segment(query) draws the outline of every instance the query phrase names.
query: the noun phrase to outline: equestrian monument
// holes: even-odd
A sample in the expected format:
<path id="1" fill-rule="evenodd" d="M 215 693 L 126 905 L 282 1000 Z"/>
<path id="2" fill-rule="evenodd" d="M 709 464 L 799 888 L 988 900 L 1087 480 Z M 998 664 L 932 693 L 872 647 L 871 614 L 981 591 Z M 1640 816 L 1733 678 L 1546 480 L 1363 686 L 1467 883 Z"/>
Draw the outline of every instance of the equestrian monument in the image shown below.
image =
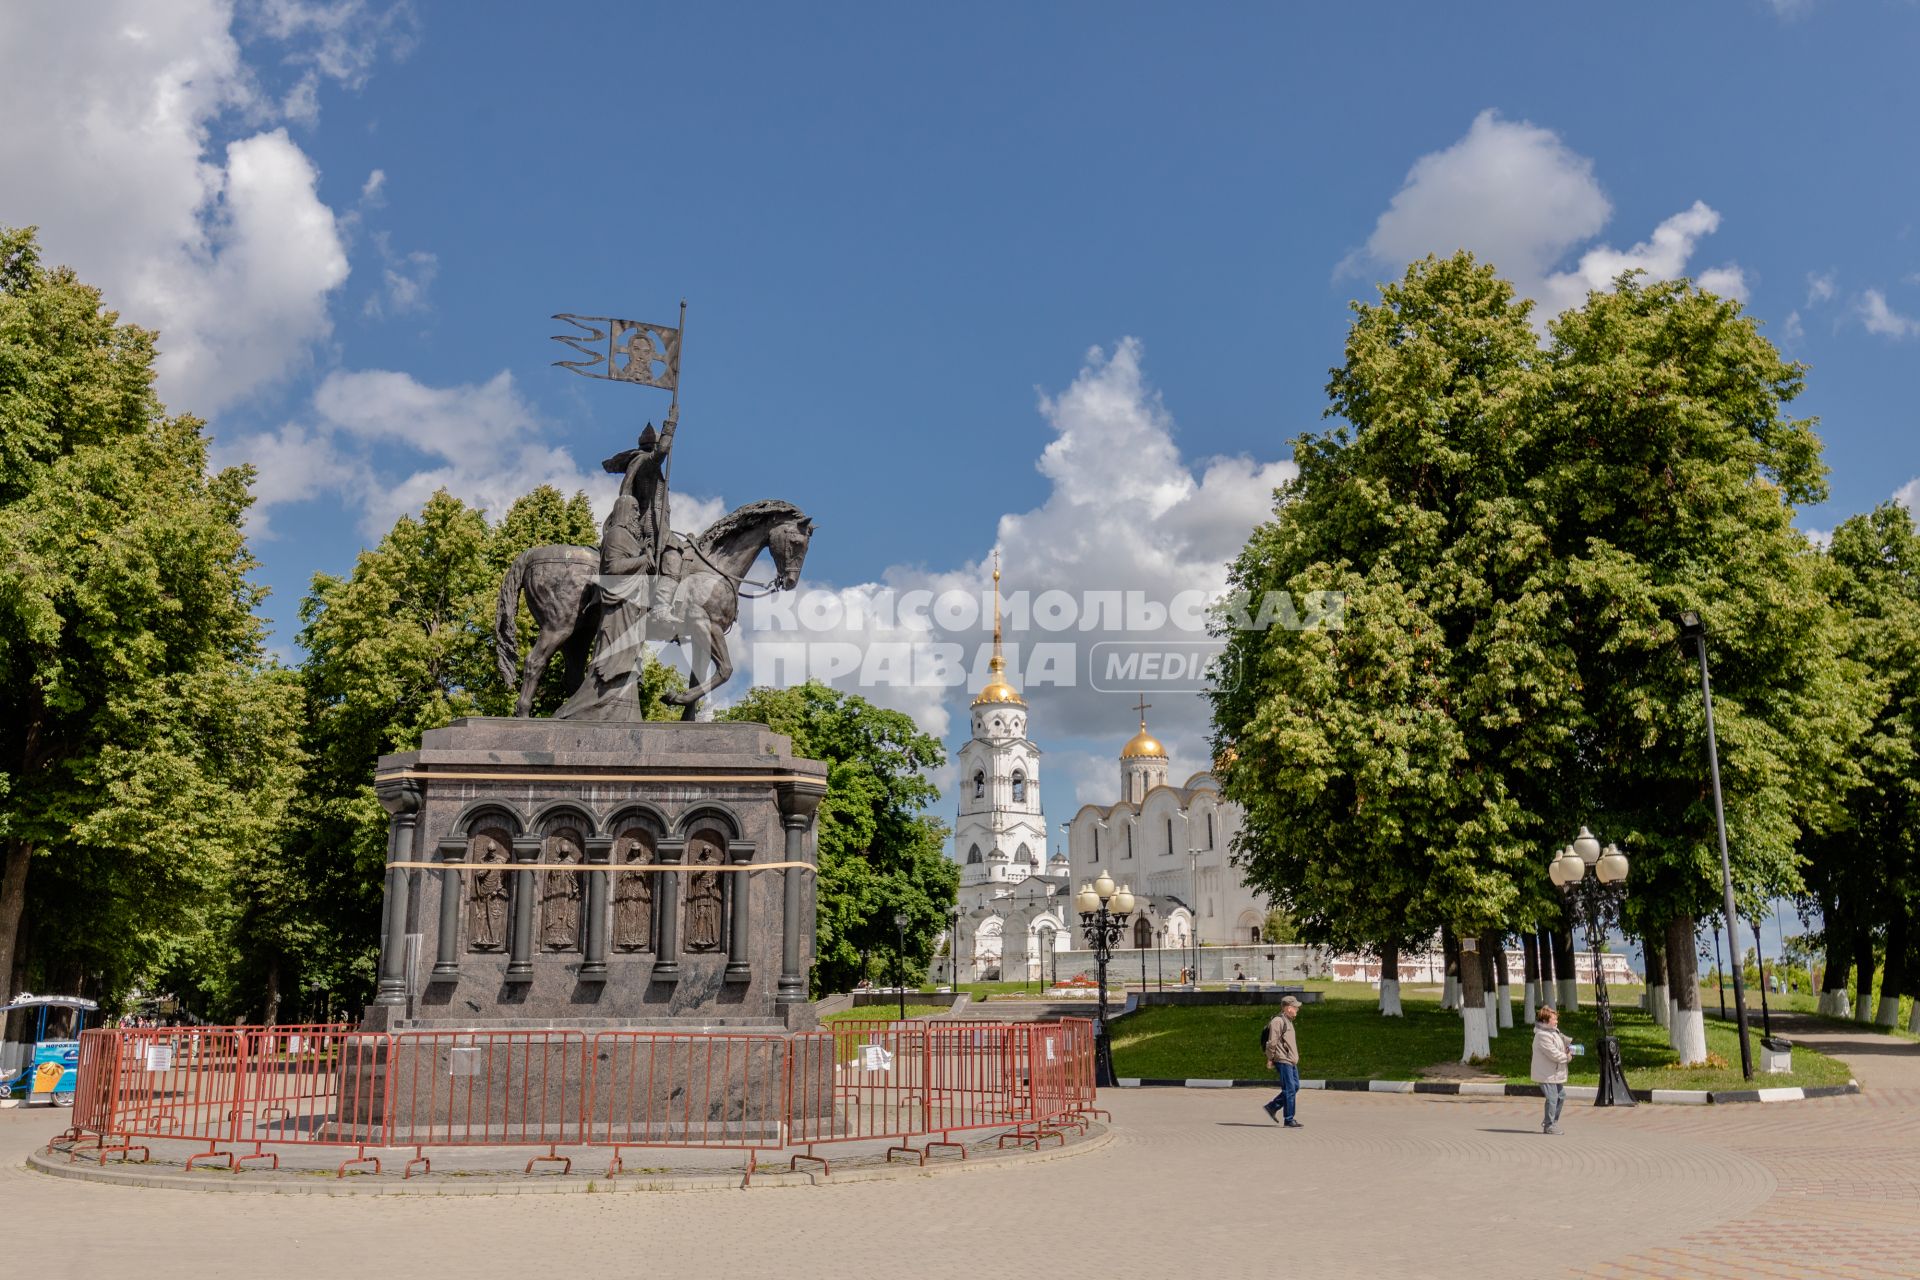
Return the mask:
<path id="1" fill-rule="evenodd" d="M 793 757 L 789 740 L 760 724 L 698 722 L 698 704 L 732 675 L 725 640 L 744 594 L 796 587 L 814 525 L 792 502 L 750 502 L 689 537 L 672 530 L 669 473 L 677 426 L 683 303 L 679 328 L 605 317 L 556 316 L 581 331 L 558 339 L 589 358 L 555 362 L 581 375 L 672 391 L 668 415 L 603 464 L 621 482 L 598 547 L 538 546 L 515 559 L 501 586 L 495 641 L 501 675 L 517 693 L 516 717 L 469 717 L 425 734 L 419 749 L 380 758 L 375 790 L 391 818 L 378 987 L 364 1022 L 369 1029 L 638 1028 L 801 1030 L 813 1025 L 808 988 L 816 930 L 814 817 L 826 790 L 826 765 Z M 641 682 L 650 643 L 681 645 L 690 666 L 689 687 L 666 698 L 684 709 L 681 721 L 646 721 Z M 565 700 L 551 718 L 532 717 L 536 688 L 554 656 L 562 658 Z M 538 632 L 522 667 L 517 642 L 523 600 Z M 763 552 L 773 564 L 768 582 L 748 578 Z"/>

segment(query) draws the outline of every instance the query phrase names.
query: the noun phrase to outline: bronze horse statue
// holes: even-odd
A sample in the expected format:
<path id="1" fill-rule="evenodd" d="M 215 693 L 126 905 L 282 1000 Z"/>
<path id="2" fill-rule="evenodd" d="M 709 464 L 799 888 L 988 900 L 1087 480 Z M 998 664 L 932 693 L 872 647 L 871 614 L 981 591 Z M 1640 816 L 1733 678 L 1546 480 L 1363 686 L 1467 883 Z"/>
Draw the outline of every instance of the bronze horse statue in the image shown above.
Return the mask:
<path id="1" fill-rule="evenodd" d="M 680 640 L 689 657 L 690 688 L 665 695 L 665 701 L 684 707 L 683 719 L 694 719 L 701 697 L 724 684 L 734 672 L 724 635 L 736 622 L 743 587 L 764 586 L 768 590 L 792 590 L 797 584 L 814 527 L 812 520 L 793 504 L 779 500 L 763 500 L 740 506 L 685 542 L 669 627 L 649 624 L 646 639 Z M 516 716 L 530 717 L 533 698 L 546 667 L 557 651 L 564 657 L 564 683 L 569 698 L 581 687 L 604 605 L 599 579 L 599 552 L 589 547 L 545 544 L 522 552 L 512 563 L 501 586 L 496 617 L 495 650 L 499 671 L 509 689 L 517 688 Z M 524 593 L 538 633 L 522 672 L 519 667 L 517 627 L 518 603 Z M 775 575 L 769 584 L 748 583 L 745 576 L 762 551 L 771 552 Z"/>

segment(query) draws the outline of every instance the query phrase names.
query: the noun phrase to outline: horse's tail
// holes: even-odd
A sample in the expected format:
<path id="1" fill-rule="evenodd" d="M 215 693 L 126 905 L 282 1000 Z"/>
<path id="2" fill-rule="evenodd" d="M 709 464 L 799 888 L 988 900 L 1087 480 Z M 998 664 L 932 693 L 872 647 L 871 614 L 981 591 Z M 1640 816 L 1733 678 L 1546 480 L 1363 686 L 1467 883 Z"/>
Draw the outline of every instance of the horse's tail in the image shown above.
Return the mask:
<path id="1" fill-rule="evenodd" d="M 519 659 L 517 641 L 519 599 L 531 550 L 520 553 L 512 562 L 501 585 L 497 606 L 495 634 L 495 653 L 497 666 L 502 679 L 509 691 L 517 689 L 519 674 Z"/>

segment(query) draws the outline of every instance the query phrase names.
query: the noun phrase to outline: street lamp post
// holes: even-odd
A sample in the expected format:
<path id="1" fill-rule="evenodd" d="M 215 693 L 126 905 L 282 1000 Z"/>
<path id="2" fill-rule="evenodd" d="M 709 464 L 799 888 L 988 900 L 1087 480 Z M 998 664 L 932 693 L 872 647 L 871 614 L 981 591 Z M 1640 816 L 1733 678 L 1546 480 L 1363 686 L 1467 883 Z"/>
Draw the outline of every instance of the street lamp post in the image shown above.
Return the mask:
<path id="1" fill-rule="evenodd" d="M 1584 825 L 1572 845 L 1561 851 L 1549 867 L 1550 878 L 1563 893 L 1572 916 L 1584 925 L 1593 959 L 1596 1003 L 1599 1025 L 1597 1107 L 1636 1105 L 1624 1077 L 1617 1040 L 1612 1035 L 1610 1004 L 1602 964 L 1602 944 L 1623 900 L 1629 866 L 1627 857 L 1610 843 L 1603 851 L 1599 841 Z"/>
<path id="2" fill-rule="evenodd" d="M 1719 851 L 1723 877 L 1724 908 L 1728 934 L 1728 957 L 1732 975 L 1743 1075 L 1749 1081 L 1754 1077 L 1742 969 L 1739 959 L 1737 928 L 1738 919 L 1728 851 L 1713 714 L 1713 708 L 1704 624 L 1697 613 L 1688 610 L 1680 615 L 1680 629 L 1683 637 L 1693 640 L 1696 646 L 1701 677 L 1711 783 Z"/>
<path id="3" fill-rule="evenodd" d="M 1112 1061 L 1107 1012 L 1107 967 L 1113 948 L 1134 908 L 1134 899 L 1129 886 L 1116 886 L 1108 874 L 1102 871 L 1096 880 L 1081 887 L 1075 901 L 1087 941 L 1095 953 L 1098 979 L 1098 1001 L 1095 1031 L 1095 1058 L 1096 1086 L 1116 1087 L 1116 1078 Z"/>
<path id="4" fill-rule="evenodd" d="M 896 911 L 892 919 L 896 926 L 897 940 L 896 963 L 896 987 L 898 996 L 899 1018 L 903 1022 L 906 1018 L 906 1008 L 904 978 L 904 933 L 908 918 L 904 911 Z"/>
<path id="5" fill-rule="evenodd" d="M 950 936 L 951 970 L 951 984 L 953 992 L 957 998 L 960 988 L 959 970 L 960 958 L 960 931 L 963 915 L 957 902 L 950 912 L 951 928 Z"/>

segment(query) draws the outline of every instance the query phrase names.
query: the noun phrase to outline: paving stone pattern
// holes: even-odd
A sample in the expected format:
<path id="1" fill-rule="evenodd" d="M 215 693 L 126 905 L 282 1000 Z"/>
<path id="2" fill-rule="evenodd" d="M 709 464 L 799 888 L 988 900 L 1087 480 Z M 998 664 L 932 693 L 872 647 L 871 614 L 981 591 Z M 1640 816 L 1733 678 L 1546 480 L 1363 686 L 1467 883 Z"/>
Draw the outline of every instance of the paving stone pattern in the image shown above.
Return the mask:
<path id="1" fill-rule="evenodd" d="M 612 1196 L 395 1198 L 233 1197 L 74 1183 L 28 1172 L 20 1161 L 51 1129 L 47 1113 L 0 1112 L 0 1201 L 11 1224 L 7 1270 L 38 1276 L 139 1275 L 143 1280 L 345 1270 L 428 1276 L 606 1273 L 705 1274 L 977 1278 L 984 1257 L 1050 1276 L 1349 1277 L 1888 1277 L 1920 1274 L 1920 1044 L 1795 1027 L 1787 1032 L 1854 1062 L 1867 1093 L 1793 1104 L 1600 1110 L 1570 1104 L 1560 1139 L 1539 1135 L 1537 1101 L 1316 1093 L 1302 1097 L 1303 1131 L 1280 1130 L 1259 1112 L 1265 1097 L 1242 1090 L 1136 1090 L 1106 1094 L 1116 1120 L 1112 1141 L 1081 1156 L 995 1170 L 955 1166 L 860 1184 Z M 1084 1248 L 1067 1240 L 1075 1222 L 1097 1232 Z"/>

